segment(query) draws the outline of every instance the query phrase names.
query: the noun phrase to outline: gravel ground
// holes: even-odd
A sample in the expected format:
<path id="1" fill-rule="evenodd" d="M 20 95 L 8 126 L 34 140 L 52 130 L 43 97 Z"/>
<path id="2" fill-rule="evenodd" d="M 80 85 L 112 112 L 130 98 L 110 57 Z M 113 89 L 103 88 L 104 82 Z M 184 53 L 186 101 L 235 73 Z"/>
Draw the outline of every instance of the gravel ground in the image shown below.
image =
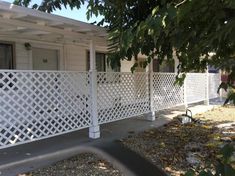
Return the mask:
<path id="1" fill-rule="evenodd" d="M 233 106 L 227 106 L 223 107 L 219 107 L 210 111 L 206 112 L 202 114 L 199 114 L 194 117 L 199 118 L 203 120 L 208 120 L 213 122 L 213 121 L 218 123 L 225 122 L 235 122 L 235 107 Z"/>
<path id="2" fill-rule="evenodd" d="M 219 124 L 235 122 L 235 109 L 234 105 L 229 107 L 220 107 L 202 114 L 194 116 L 208 123 L 204 124 L 191 124 L 181 125 L 178 120 L 174 120 L 168 124 L 162 127 L 148 130 L 138 134 L 131 132 L 127 138 L 120 140 L 124 145 L 133 150 L 163 169 L 172 176 L 179 176 L 183 173 L 191 168 L 195 168 L 199 165 L 204 166 L 209 157 L 210 162 L 215 161 L 218 153 L 218 145 L 221 145 L 221 140 L 223 137 L 223 132 L 215 126 Z M 81 154 L 74 157 L 57 163 L 48 167 L 37 170 L 30 173 L 18 175 L 21 176 L 123 176 L 123 174 L 112 166 L 111 164 L 103 160 L 92 154 Z M 235 126 L 232 126 L 229 130 L 235 133 Z M 235 139 L 233 135 L 230 139 Z"/>
<path id="3" fill-rule="evenodd" d="M 212 110 L 205 113 L 194 116 L 203 120 L 204 124 L 197 124 L 193 123 L 182 125 L 178 120 L 174 120 L 168 124 L 162 127 L 155 129 L 148 130 L 142 133 L 131 135 L 127 138 L 120 141 L 130 149 L 135 151 L 156 165 L 164 169 L 168 173 L 173 176 L 179 176 L 184 173 L 190 169 L 194 169 L 199 170 L 203 167 L 208 164 L 208 161 L 213 164 L 216 162 L 216 157 L 218 153 L 219 149 L 225 142 L 223 139 L 229 140 L 229 142 L 233 141 L 235 147 L 235 126 L 231 124 L 231 122 L 235 123 L 235 107 L 229 106 L 231 107 L 220 107 Z M 229 128 L 221 129 L 216 127 L 220 124 L 230 124 Z"/>
<path id="4" fill-rule="evenodd" d="M 18 175 L 21 176 L 123 176 L 120 172 L 120 171 L 116 169 L 109 163 L 101 159 L 97 156 L 93 154 L 87 153 L 83 154 L 80 154 L 76 156 L 69 159 L 58 162 L 53 165 L 50 166 L 45 168 L 39 169 L 30 173 L 22 174 Z"/>

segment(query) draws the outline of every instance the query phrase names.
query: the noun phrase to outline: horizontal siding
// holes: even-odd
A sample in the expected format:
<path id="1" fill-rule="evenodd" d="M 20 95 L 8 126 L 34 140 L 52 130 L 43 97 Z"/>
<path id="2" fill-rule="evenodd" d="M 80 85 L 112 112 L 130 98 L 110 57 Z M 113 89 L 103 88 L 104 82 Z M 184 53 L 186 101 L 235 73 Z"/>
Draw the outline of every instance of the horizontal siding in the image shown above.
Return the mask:
<path id="1" fill-rule="evenodd" d="M 29 60 L 30 58 L 29 59 L 30 54 L 28 53 L 31 51 L 26 50 L 23 43 L 15 43 L 15 48 L 16 64 L 16 69 L 22 70 L 26 70 L 30 68 L 30 67 L 29 63 L 30 64 Z"/>
<path id="2" fill-rule="evenodd" d="M 133 66 L 135 61 L 134 60 L 133 58 L 131 61 L 129 61 L 125 60 L 121 61 L 121 72 L 131 72 L 131 70 L 130 70 L 132 66 Z"/>
<path id="3" fill-rule="evenodd" d="M 65 56 L 66 62 L 65 60 L 66 66 L 66 70 L 75 71 L 86 71 L 87 69 L 87 58 L 86 60 L 87 54 L 86 55 L 87 49 L 84 47 L 72 45 L 65 45 Z"/>

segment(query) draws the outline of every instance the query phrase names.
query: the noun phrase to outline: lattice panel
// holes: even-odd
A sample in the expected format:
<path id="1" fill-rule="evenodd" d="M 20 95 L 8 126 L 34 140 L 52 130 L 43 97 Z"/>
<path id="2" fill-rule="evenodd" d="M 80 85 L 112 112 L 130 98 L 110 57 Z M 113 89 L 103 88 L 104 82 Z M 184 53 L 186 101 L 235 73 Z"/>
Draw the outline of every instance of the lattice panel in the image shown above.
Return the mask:
<path id="1" fill-rule="evenodd" d="M 89 73 L 67 72 L 53 72 L 19 71 L 6 71 L 8 72 L 0 71 L 0 134 L 1 132 L 0 141 L 0 148 L 6 147 L 8 146 L 40 139 L 84 128 L 91 125 L 91 113 L 89 89 Z"/>
<path id="2" fill-rule="evenodd" d="M 98 118 L 99 123 L 104 123 L 122 119 L 143 114 L 150 111 L 149 84 L 149 78 L 147 73 L 134 73 L 136 74 L 128 73 L 98 73 L 98 114 L 99 120 Z"/>
<path id="3" fill-rule="evenodd" d="M 188 104 L 193 103 L 194 103 L 206 100 L 206 96 L 207 78 L 206 79 L 207 75 L 206 73 L 188 73 L 186 77 L 186 88 L 187 102 Z"/>
<path id="4" fill-rule="evenodd" d="M 217 91 L 220 84 L 221 78 L 219 73 L 210 73 L 209 76 L 209 98 L 211 99 L 219 97 L 219 93 L 218 95 Z"/>
<path id="5" fill-rule="evenodd" d="M 183 87 L 177 86 L 179 85 L 174 85 L 176 73 L 154 73 L 153 76 L 153 107 L 155 111 L 156 111 L 173 107 L 180 105 L 184 103 L 183 94 Z"/>

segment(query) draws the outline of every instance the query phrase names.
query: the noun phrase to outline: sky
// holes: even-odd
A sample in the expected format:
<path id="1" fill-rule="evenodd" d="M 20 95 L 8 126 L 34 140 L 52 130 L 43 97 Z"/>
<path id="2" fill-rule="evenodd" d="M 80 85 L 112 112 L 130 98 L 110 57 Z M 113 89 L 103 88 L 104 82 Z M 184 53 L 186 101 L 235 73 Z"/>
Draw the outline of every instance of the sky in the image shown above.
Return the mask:
<path id="1" fill-rule="evenodd" d="M 86 9 L 87 4 L 88 3 L 84 4 L 79 10 L 77 9 L 70 10 L 72 9 L 68 8 L 67 9 L 63 7 L 62 10 L 57 10 L 54 12 L 52 13 L 54 14 L 66 17 L 77 20 L 85 22 L 91 23 L 95 21 L 100 21 L 101 17 L 93 17 L 88 21 L 87 22 L 86 13 Z M 34 0 L 31 2 L 35 3 L 39 3 L 42 1 L 38 0 Z M 2 0 L 4 1 L 12 3 L 15 0 Z"/>

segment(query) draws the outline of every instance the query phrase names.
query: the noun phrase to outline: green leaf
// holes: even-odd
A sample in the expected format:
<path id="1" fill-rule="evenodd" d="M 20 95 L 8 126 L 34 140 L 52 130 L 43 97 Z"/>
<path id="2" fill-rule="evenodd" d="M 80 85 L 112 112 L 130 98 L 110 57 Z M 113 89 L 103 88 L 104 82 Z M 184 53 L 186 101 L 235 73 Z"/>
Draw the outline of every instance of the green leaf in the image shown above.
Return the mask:
<path id="1" fill-rule="evenodd" d="M 224 169 L 225 171 L 224 176 L 235 176 L 235 170 L 229 165 L 225 165 Z"/>
<path id="2" fill-rule="evenodd" d="M 223 156 L 223 161 L 226 163 L 228 163 L 230 158 L 233 154 L 234 150 L 234 147 L 232 145 L 228 144 L 226 144 L 221 150 L 220 152 Z"/>
<path id="3" fill-rule="evenodd" d="M 187 171 L 184 176 L 195 176 L 195 170 L 194 172 L 191 168 L 191 170 Z"/>
<path id="4" fill-rule="evenodd" d="M 201 171 L 198 176 L 211 176 L 208 172 L 204 171 Z"/>

